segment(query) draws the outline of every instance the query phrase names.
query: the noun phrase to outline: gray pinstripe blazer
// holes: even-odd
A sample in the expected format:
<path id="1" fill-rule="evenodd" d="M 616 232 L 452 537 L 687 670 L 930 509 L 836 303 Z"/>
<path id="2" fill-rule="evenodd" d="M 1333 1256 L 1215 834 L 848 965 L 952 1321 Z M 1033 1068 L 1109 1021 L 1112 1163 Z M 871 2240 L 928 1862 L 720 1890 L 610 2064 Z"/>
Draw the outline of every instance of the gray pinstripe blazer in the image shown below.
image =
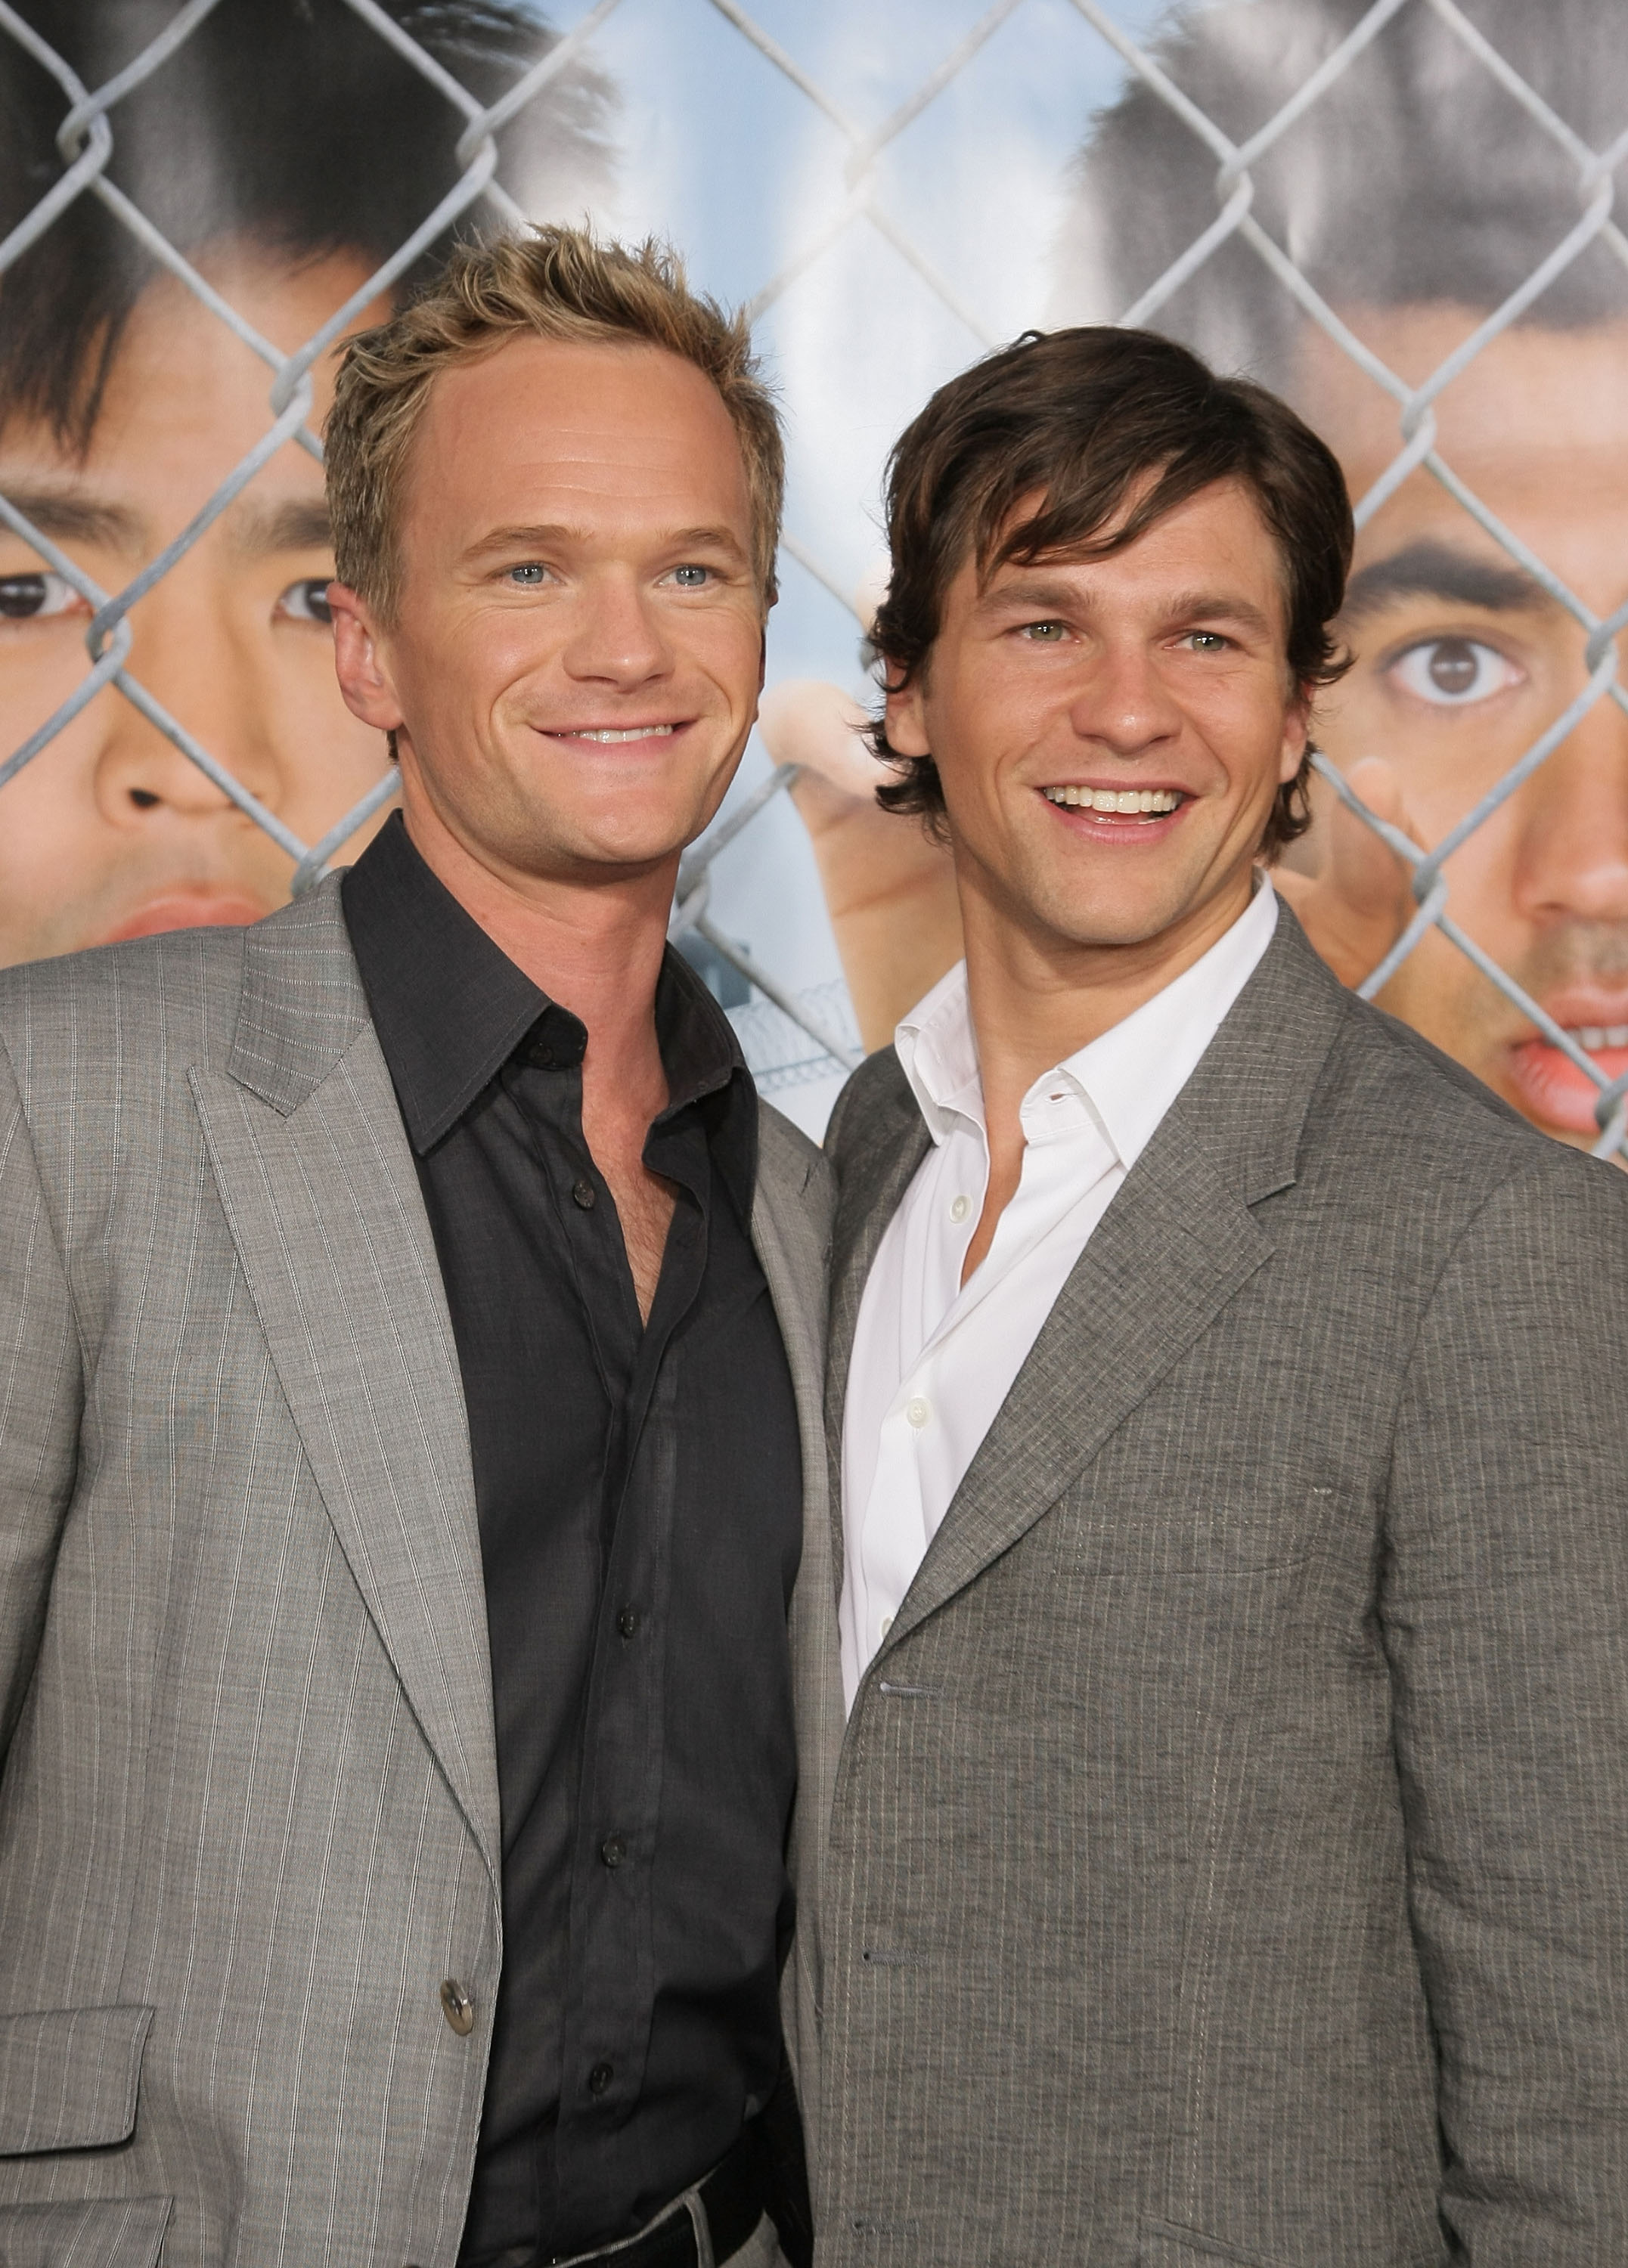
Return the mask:
<path id="1" fill-rule="evenodd" d="M 1480 2268 L 1622 2268 L 1628 2257 L 1628 1178 L 1536 1137 L 1434 1051 L 1337 987 L 1286 912 L 1269 954 L 1079 1259 L 928 1552 L 838 1744 L 828 1695 L 823 1882 L 807 1927 L 821 2003 L 820 2215 L 825 2267 L 1418 2268 L 1465 2257 Z M 828 1141 L 839 1172 L 828 1403 L 833 1454 L 859 1298 L 878 1241 L 929 1139 L 891 1049 L 855 1076 Z"/>
<path id="2" fill-rule="evenodd" d="M 456 2257 L 476 2138 L 500 1942 L 498 1807 L 480 1552 L 457 1359 L 415 1171 L 331 884 L 252 931 L 187 933 L 0 976 L 0 2263 L 19 2268 L 199 2267 L 209 2263 L 446 2267 Z M 766 1110 L 754 1234 L 789 1348 L 804 1432 L 807 1542 L 793 1624 L 831 1618 L 820 1386 L 829 1194 L 817 1152 Z M 474 1992 L 474 2032 L 457 2036 L 438 1999 L 448 1976 Z"/>

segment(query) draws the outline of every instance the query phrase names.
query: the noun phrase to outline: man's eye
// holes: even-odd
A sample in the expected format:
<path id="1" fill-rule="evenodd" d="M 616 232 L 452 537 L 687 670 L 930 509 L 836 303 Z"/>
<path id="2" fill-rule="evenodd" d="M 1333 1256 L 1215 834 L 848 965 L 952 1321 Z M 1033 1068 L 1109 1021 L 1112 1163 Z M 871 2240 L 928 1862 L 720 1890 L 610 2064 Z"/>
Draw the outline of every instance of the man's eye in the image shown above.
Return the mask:
<path id="1" fill-rule="evenodd" d="M 704 566 L 693 563 L 685 563 L 673 570 L 673 579 L 677 585 L 685 588 L 704 588 L 711 578 L 711 571 Z"/>
<path id="2" fill-rule="evenodd" d="M 275 612 L 288 619 L 331 627 L 333 617 L 327 594 L 329 577 L 301 578 L 284 588 L 276 600 Z"/>
<path id="3" fill-rule="evenodd" d="M 1223 634 L 1212 631 L 1196 630 L 1188 634 L 1188 641 L 1193 651 L 1203 653 L 1215 653 L 1226 651 L 1230 642 Z"/>
<path id="4" fill-rule="evenodd" d="M 1461 637 L 1428 639 L 1409 648 L 1390 665 L 1390 674 L 1406 691 L 1436 706 L 1463 706 L 1480 702 L 1522 681 L 1524 673 L 1506 656 L 1489 645 Z"/>
<path id="5" fill-rule="evenodd" d="M 544 581 L 548 571 L 539 563 L 521 563 L 506 570 L 506 578 L 515 586 L 529 589 L 539 587 Z"/>
<path id="6" fill-rule="evenodd" d="M 81 604 L 77 593 L 64 578 L 50 571 L 0 577 L 0 621 L 35 620 L 66 614 Z"/>
<path id="7" fill-rule="evenodd" d="M 1025 624 L 1020 627 L 1019 635 L 1033 643 L 1057 643 L 1066 635 L 1066 626 L 1059 621 L 1047 620 Z"/>

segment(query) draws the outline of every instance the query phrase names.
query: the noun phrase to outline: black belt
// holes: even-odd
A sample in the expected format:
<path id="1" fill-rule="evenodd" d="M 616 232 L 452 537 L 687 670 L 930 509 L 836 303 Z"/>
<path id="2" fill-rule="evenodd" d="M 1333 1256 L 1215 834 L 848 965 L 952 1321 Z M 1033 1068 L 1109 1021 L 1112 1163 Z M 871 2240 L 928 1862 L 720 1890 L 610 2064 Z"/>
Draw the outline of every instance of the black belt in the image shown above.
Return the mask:
<path id="1" fill-rule="evenodd" d="M 747 2244 L 766 2211 L 776 2225 L 782 2253 L 792 2268 L 810 2268 L 812 2242 L 801 2129 L 788 2065 L 784 2060 L 779 2079 L 767 2109 L 749 2123 L 733 2148 L 696 2188 L 707 2221 L 713 2259 L 722 2266 Z M 697 2268 L 698 2256 L 694 2228 L 688 2207 L 679 2207 L 634 2240 L 570 2258 L 587 2268 L 602 2262 L 606 2268 Z M 546 2256 L 528 2247 L 483 2259 L 480 2268 L 549 2268 Z"/>
<path id="2" fill-rule="evenodd" d="M 707 2221 L 714 2261 L 723 2264 L 746 2246 L 766 2209 L 762 2151 L 755 2132 L 749 2127 L 726 2157 L 698 2186 L 697 2196 Z M 698 2252 L 689 2210 L 681 2207 L 635 2241 L 588 2256 L 589 2261 L 607 2263 L 607 2268 L 696 2268 Z"/>

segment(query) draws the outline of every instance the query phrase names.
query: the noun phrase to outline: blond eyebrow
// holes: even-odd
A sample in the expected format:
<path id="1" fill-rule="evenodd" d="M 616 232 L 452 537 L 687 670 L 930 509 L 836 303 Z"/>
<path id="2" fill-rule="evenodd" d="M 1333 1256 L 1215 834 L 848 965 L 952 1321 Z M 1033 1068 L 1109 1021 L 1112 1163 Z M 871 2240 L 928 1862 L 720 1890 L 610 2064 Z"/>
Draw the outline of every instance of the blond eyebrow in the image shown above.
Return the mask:
<path id="1" fill-rule="evenodd" d="M 77 542 L 110 549 L 130 557 L 141 557 L 152 549 L 147 520 L 129 507 L 73 485 L 39 482 L 0 485 L 7 501 L 44 534 L 58 541 Z"/>
<path id="2" fill-rule="evenodd" d="M 478 539 L 460 555 L 460 565 L 504 553 L 588 545 L 596 540 L 591 531 L 562 524 L 508 526 L 493 530 Z M 711 549 L 745 566 L 748 556 L 738 539 L 726 527 L 696 526 L 664 532 L 650 548 L 670 551 L 689 549 Z"/>

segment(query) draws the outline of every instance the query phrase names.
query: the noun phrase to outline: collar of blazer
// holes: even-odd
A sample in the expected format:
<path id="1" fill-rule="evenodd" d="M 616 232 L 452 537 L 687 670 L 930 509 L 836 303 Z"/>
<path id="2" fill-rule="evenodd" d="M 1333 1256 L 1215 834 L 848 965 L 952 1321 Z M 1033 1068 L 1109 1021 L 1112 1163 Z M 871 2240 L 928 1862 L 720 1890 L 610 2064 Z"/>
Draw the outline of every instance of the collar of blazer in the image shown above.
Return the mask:
<path id="1" fill-rule="evenodd" d="M 1273 1251 L 1250 1207 L 1293 1182 L 1306 1117 L 1323 1064 L 1352 1004 L 1284 904 L 1267 953 L 1079 1258 L 1007 1398 L 976 1454 L 877 1658 L 879 1663 L 927 1616 L 976 1577 L 1045 1513 L 1115 1429 Z M 883 1233 L 931 1140 L 894 1050 L 886 1049 L 859 1072 L 829 1139 L 839 1176 L 826 1412 L 835 1505 L 840 1506 L 841 1418 L 860 1298 Z"/>
<path id="2" fill-rule="evenodd" d="M 237 1024 L 224 1069 L 197 1068 L 190 1074 L 216 1182 L 284 1395 L 348 1562 L 424 1734 L 436 1753 L 498 1889 L 501 1843 L 483 1580 L 467 1421 L 454 1338 L 417 1174 L 349 940 L 335 876 L 246 933 Z M 835 1611 L 820 1436 L 829 1179 L 814 1146 L 765 1108 L 752 1229 L 788 1351 L 802 1430 L 807 1486 L 804 1568 L 811 1605 Z"/>

